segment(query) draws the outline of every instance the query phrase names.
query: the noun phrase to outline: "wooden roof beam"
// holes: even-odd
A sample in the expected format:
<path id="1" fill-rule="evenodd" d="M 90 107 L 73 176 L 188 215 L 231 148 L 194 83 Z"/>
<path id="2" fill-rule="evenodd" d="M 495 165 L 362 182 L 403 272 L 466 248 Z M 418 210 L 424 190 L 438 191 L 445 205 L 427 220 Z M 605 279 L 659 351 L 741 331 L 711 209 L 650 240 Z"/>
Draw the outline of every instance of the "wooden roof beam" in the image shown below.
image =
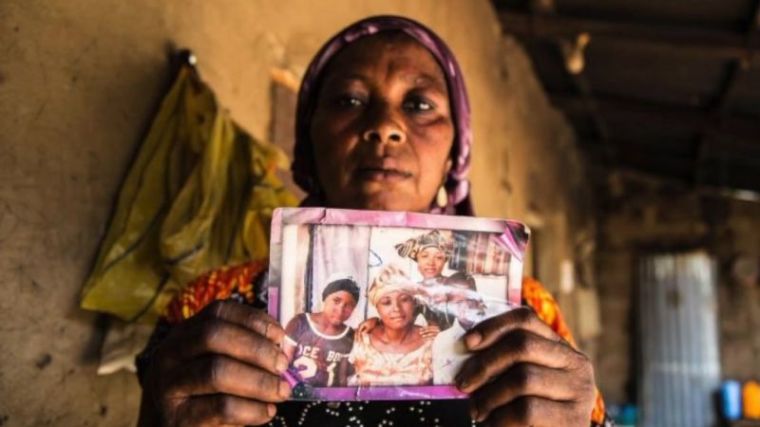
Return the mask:
<path id="1" fill-rule="evenodd" d="M 601 96 L 597 95 L 594 99 L 596 112 L 602 116 L 610 119 L 632 123 L 651 124 L 665 128 L 673 128 L 697 132 L 704 131 L 711 134 L 723 135 L 757 145 L 760 132 L 760 121 L 729 116 L 725 116 L 714 119 L 710 113 L 703 110 L 675 107 Z M 549 93 L 550 98 L 555 106 L 570 114 L 589 114 L 585 99 L 581 97 L 557 93 Z"/>
<path id="2" fill-rule="evenodd" d="M 680 188 L 686 191 L 691 190 L 696 192 L 696 194 L 722 197 L 751 202 L 760 202 L 760 189 L 754 190 L 747 189 L 741 190 L 717 185 L 703 184 L 695 188 L 687 181 L 656 174 L 636 168 L 623 166 L 614 171 L 623 178 L 641 182 L 654 183 L 659 183 Z"/>
<path id="3" fill-rule="evenodd" d="M 630 50 L 644 51 L 648 53 L 656 52 L 668 55 L 687 56 L 728 60 L 737 59 L 751 64 L 753 56 L 760 55 L 760 46 L 748 45 L 745 34 L 737 32 L 713 30 L 685 27 L 664 26 L 568 17 L 551 14 L 532 15 L 501 10 L 498 14 L 504 31 L 524 38 L 553 39 L 568 37 L 574 37 L 583 32 L 589 33 L 593 39 L 592 43 L 597 45 L 610 44 Z"/>
<path id="4" fill-rule="evenodd" d="M 732 105 L 738 83 L 751 65 L 750 59 L 742 58 L 734 58 L 729 65 L 728 73 L 721 83 L 714 103 L 711 108 L 711 122 L 717 124 L 718 132 L 722 125 L 724 118 L 728 116 L 728 111 Z M 708 125 L 697 140 L 695 150 L 697 154 L 694 163 L 694 171 L 693 178 L 695 185 L 699 185 L 703 177 L 704 169 L 703 165 L 707 158 L 712 147 L 711 140 L 714 134 Z M 754 10 L 744 34 L 744 43 L 749 49 L 756 40 L 757 32 L 760 27 L 760 0 L 755 0 Z"/>
<path id="5" fill-rule="evenodd" d="M 647 140 L 637 140 L 629 138 L 614 138 L 603 142 L 591 136 L 585 137 L 580 135 L 579 142 L 585 149 L 592 151 L 603 150 L 608 146 L 618 157 L 621 148 L 633 148 L 647 150 L 651 152 L 661 152 L 664 157 L 672 156 L 687 159 L 689 155 L 678 155 L 672 150 L 687 151 L 689 141 L 674 141 L 662 138 Z M 716 160 L 746 164 L 750 164 L 760 169 L 760 145 L 733 141 L 725 141 L 712 150 L 709 157 L 704 158 L 708 160 Z"/>

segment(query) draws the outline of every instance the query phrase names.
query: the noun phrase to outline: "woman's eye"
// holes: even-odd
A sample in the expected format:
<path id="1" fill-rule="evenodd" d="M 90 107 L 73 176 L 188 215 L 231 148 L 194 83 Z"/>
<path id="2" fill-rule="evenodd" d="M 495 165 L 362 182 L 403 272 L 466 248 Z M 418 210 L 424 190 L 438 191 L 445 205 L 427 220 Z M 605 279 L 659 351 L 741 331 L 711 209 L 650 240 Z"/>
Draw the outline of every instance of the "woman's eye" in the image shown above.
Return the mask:
<path id="1" fill-rule="evenodd" d="M 336 102 L 339 107 L 344 108 L 356 108 L 360 107 L 364 105 L 364 100 L 356 96 L 350 95 L 345 95 L 337 98 Z"/>
<path id="2" fill-rule="evenodd" d="M 434 105 L 430 102 L 422 98 L 413 98 L 405 101 L 403 105 L 404 110 L 412 112 L 426 112 L 434 110 Z"/>

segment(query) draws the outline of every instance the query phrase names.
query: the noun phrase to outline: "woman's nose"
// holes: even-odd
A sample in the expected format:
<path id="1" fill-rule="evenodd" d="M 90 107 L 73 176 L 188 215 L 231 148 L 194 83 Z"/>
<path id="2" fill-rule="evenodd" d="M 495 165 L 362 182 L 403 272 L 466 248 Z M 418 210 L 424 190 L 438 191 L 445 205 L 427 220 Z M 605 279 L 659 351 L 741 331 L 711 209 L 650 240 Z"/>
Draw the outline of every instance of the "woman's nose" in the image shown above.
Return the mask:
<path id="1" fill-rule="evenodd" d="M 399 119 L 389 106 L 377 106 L 371 109 L 370 113 L 372 117 L 362 135 L 362 139 L 367 142 L 371 142 L 379 144 L 401 144 L 406 142 L 406 134 L 401 124 Z"/>

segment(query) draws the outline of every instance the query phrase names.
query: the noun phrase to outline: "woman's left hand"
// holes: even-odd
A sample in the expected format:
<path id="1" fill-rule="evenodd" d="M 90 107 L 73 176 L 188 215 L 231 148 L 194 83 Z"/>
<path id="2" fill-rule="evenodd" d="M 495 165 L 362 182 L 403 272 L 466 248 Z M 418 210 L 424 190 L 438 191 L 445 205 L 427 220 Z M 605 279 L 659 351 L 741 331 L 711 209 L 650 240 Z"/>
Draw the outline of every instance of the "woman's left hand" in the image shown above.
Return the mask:
<path id="1" fill-rule="evenodd" d="M 487 320 L 475 326 L 464 338 L 466 347 L 475 353 L 463 366 L 456 379 L 458 387 L 471 395 L 470 400 L 472 419 L 495 426 L 551 426 L 588 427 L 595 398 L 595 384 L 593 368 L 588 357 L 573 348 L 547 325 L 529 308 L 522 307 Z"/>

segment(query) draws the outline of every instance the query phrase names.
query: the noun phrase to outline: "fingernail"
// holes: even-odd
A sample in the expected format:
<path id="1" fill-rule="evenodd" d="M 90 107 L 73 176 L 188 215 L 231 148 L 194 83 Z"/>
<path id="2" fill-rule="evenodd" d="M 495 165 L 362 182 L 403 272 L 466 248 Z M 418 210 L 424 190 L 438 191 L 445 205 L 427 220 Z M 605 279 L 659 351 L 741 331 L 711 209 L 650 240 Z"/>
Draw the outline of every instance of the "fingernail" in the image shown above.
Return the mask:
<path id="1" fill-rule="evenodd" d="M 478 332 L 469 332 L 465 337 L 465 342 L 468 348 L 472 349 L 473 348 L 477 346 L 482 340 L 482 335 Z"/>
<path id="2" fill-rule="evenodd" d="M 287 370 L 288 366 L 288 361 L 286 357 L 281 355 L 282 356 L 278 356 L 276 363 L 276 367 L 275 368 L 278 373 L 283 373 Z"/>
<path id="3" fill-rule="evenodd" d="M 283 398 L 287 398 L 290 397 L 291 393 L 291 389 L 289 384 L 285 381 L 280 381 L 278 388 L 278 392 L 279 396 Z"/>
<path id="4" fill-rule="evenodd" d="M 276 406 L 273 404 L 268 404 L 267 407 L 267 413 L 269 417 L 273 417 L 276 413 Z"/>
<path id="5" fill-rule="evenodd" d="M 470 411 L 470 415 L 471 419 L 477 422 L 480 422 L 479 415 L 477 408 L 473 406 L 471 406 Z"/>
<path id="6" fill-rule="evenodd" d="M 456 380 L 457 386 L 460 390 L 461 391 L 465 391 L 465 389 L 469 386 L 469 382 L 466 379 L 460 378 Z"/>

